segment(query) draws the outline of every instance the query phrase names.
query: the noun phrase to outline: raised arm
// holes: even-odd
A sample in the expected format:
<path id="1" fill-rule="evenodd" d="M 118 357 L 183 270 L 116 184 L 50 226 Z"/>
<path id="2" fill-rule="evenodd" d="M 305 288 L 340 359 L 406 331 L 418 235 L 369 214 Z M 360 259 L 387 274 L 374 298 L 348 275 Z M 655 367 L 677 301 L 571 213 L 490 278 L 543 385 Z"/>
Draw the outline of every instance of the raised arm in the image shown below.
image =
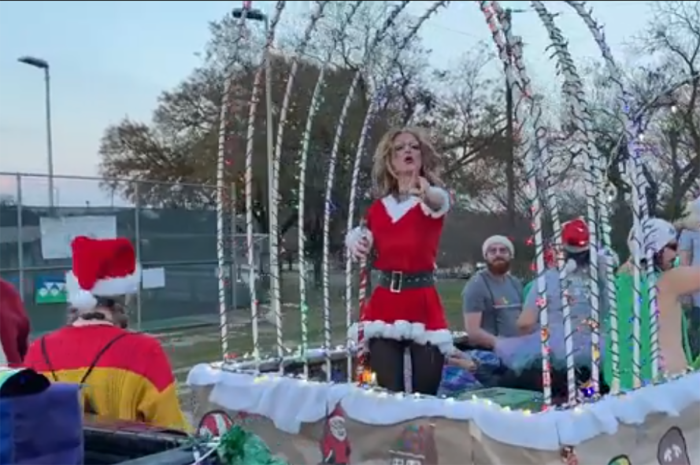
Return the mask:
<path id="1" fill-rule="evenodd" d="M 444 216 L 450 210 L 450 197 L 448 191 L 441 187 L 428 186 L 422 199 L 422 204 L 424 212 L 430 216 L 436 218 Z"/>
<path id="2" fill-rule="evenodd" d="M 536 278 L 529 290 L 524 303 L 522 311 L 518 319 L 517 324 L 519 331 L 523 334 L 530 334 L 535 330 L 539 319 L 539 307 L 538 303 L 539 297 L 537 278 Z M 561 309 L 559 273 L 556 269 L 550 269 L 545 272 L 544 278 L 546 282 L 547 290 L 547 302 L 549 311 L 556 311 Z"/>
<path id="3" fill-rule="evenodd" d="M 679 304 L 679 297 L 700 291 L 700 266 L 682 266 L 665 272 L 657 282 L 658 292 L 659 324 L 659 341 L 664 369 L 668 373 L 683 373 L 687 367 L 687 362 L 682 342 L 682 310 Z"/>
<path id="4" fill-rule="evenodd" d="M 518 329 L 521 334 L 529 334 L 534 331 L 538 320 L 538 312 L 537 301 L 538 293 L 536 279 L 530 287 L 524 301 L 522 312 L 521 312 L 517 321 L 517 325 Z"/>

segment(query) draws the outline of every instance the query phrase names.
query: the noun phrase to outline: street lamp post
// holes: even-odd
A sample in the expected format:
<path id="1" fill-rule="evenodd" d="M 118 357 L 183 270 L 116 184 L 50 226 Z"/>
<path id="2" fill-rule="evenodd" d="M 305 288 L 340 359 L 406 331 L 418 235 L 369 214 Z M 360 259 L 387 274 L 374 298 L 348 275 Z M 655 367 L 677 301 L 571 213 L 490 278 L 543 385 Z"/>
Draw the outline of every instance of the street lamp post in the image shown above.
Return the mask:
<path id="1" fill-rule="evenodd" d="M 266 124 L 267 128 L 266 133 L 268 172 L 269 181 L 268 182 L 268 189 L 270 197 L 269 201 L 272 202 L 272 185 L 274 149 L 273 140 L 273 119 L 271 62 L 269 54 L 266 50 L 265 63 L 265 81 L 266 99 L 265 103 L 266 107 Z M 266 37 L 269 31 L 269 20 L 266 14 L 257 9 L 249 9 L 237 8 L 232 11 L 233 18 L 240 18 L 245 14 L 245 18 L 250 20 L 263 22 Z"/>
<path id="2" fill-rule="evenodd" d="M 265 101 L 266 111 L 266 131 L 268 186 L 268 222 L 270 238 L 270 287 L 272 310 L 281 311 L 276 307 L 275 298 L 279 293 L 279 281 L 273 277 L 273 273 L 278 274 L 278 255 L 272 246 L 277 243 L 277 238 L 272 236 L 278 234 L 277 215 L 273 208 L 276 194 L 274 190 L 275 183 L 274 160 L 273 123 L 272 82 L 271 61 L 269 51 L 266 47 L 264 58 L 265 62 L 265 83 L 266 97 Z M 269 20 L 267 15 L 258 9 L 251 9 L 237 8 L 232 11 L 232 16 L 237 19 L 243 17 L 250 20 L 263 22 L 265 35 L 269 35 Z"/>
<path id="3" fill-rule="evenodd" d="M 46 142 L 48 173 L 48 183 L 49 205 L 52 210 L 54 206 L 54 170 L 53 163 L 52 140 L 51 105 L 50 80 L 50 67 L 47 61 L 39 58 L 28 56 L 18 58 L 18 62 L 43 70 L 45 83 L 45 108 L 46 130 Z"/>

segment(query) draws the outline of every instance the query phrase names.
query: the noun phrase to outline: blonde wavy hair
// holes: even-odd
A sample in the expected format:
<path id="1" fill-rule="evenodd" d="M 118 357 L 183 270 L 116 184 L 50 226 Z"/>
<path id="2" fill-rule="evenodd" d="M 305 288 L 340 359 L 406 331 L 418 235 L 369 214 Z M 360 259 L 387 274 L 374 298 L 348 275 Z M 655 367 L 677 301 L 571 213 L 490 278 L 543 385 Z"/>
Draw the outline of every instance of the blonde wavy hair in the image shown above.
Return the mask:
<path id="1" fill-rule="evenodd" d="M 444 187 L 440 174 L 442 166 L 441 158 L 437 153 L 425 131 L 419 128 L 396 128 L 385 133 L 379 143 L 375 152 L 372 176 L 375 195 L 380 198 L 390 195 L 398 194 L 398 185 L 397 176 L 392 167 L 392 158 L 394 150 L 393 142 L 398 135 L 407 133 L 413 135 L 420 144 L 422 163 L 420 175 L 426 178 L 432 186 Z"/>

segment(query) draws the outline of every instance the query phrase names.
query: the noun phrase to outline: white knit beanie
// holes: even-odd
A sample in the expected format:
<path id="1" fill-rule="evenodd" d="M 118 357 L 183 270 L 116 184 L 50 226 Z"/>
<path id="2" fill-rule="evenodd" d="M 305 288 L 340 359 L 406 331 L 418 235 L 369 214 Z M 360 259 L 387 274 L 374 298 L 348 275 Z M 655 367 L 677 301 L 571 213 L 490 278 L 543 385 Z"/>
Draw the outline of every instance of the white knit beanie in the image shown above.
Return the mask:
<path id="1" fill-rule="evenodd" d="M 485 240 L 482 246 L 482 254 L 485 259 L 487 252 L 488 248 L 494 245 L 498 244 L 503 245 L 509 249 L 512 259 L 515 254 L 514 246 L 510 239 L 504 236 L 500 235 L 493 235 Z"/>

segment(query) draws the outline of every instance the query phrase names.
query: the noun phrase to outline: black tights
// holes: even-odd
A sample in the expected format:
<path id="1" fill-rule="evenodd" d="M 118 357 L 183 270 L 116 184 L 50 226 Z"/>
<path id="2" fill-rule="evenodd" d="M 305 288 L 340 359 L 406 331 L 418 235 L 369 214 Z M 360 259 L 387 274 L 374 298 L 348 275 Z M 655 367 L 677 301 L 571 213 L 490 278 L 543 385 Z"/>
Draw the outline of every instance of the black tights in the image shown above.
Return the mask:
<path id="1" fill-rule="evenodd" d="M 441 381 L 443 367 L 445 360 L 444 356 L 436 346 L 418 344 L 414 342 L 380 338 L 374 338 L 369 341 L 369 354 L 371 369 L 376 375 L 377 384 L 386 389 L 396 392 L 405 392 L 404 379 L 404 351 L 409 348 L 412 364 L 412 392 L 430 395 L 436 395 Z"/>

